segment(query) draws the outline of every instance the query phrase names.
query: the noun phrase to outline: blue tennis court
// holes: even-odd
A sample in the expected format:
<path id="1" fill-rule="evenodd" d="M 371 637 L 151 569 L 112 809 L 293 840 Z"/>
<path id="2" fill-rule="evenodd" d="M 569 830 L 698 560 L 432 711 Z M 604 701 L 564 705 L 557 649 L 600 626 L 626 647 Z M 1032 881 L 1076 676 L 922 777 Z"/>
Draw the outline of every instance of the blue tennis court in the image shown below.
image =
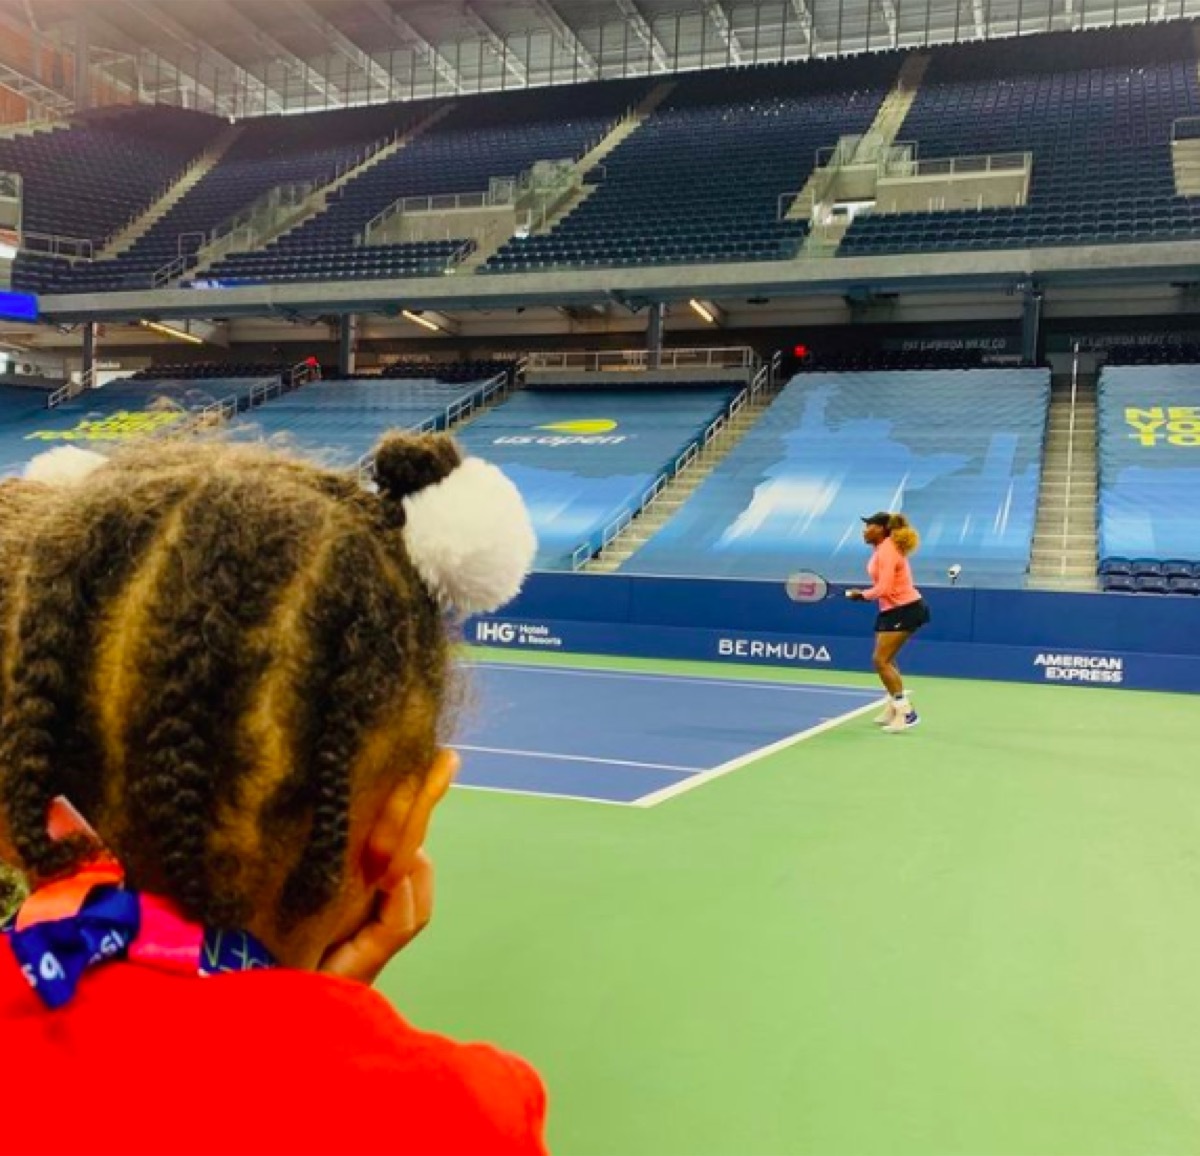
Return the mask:
<path id="1" fill-rule="evenodd" d="M 852 687 L 820 686 L 604 670 L 482 662 L 471 666 L 474 703 L 456 744 L 464 756 L 460 785 L 474 788 L 647 807 L 681 794 L 773 751 L 816 735 L 873 708 L 880 700 L 880 692 Z"/>

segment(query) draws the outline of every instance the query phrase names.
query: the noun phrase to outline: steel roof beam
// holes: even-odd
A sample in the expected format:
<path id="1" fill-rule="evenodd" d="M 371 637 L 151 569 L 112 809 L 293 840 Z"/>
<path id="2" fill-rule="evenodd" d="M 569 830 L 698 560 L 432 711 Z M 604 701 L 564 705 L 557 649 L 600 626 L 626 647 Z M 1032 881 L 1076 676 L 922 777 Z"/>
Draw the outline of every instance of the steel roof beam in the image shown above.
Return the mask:
<path id="1" fill-rule="evenodd" d="M 580 68 L 589 78 L 594 79 L 600 76 L 600 67 L 597 61 L 549 0 L 534 0 L 534 7 L 548 24 L 559 40 L 575 57 Z"/>
<path id="2" fill-rule="evenodd" d="M 898 43 L 898 15 L 895 0 L 880 0 L 880 6 L 888 28 L 891 46 L 894 49 Z"/>
<path id="3" fill-rule="evenodd" d="M 634 0 L 616 0 L 617 7 L 637 36 L 650 51 L 655 67 L 664 72 L 670 70 L 670 60 L 663 45 L 642 13 Z"/>
<path id="4" fill-rule="evenodd" d="M 125 6 L 155 26 L 191 52 L 201 56 L 206 55 L 217 63 L 226 67 L 245 85 L 248 95 L 253 94 L 253 101 L 260 102 L 269 112 L 282 112 L 286 106 L 281 94 L 229 57 L 198 37 L 176 19 L 145 0 L 125 0 Z M 154 54 L 164 60 L 160 53 Z M 171 61 L 166 62 L 176 67 Z"/>
<path id="5" fill-rule="evenodd" d="M 509 49 L 505 41 L 478 11 L 470 4 L 465 4 L 463 10 L 463 16 L 467 24 L 473 28 L 490 47 L 510 75 L 522 85 L 528 85 L 528 71 L 523 61 Z"/>
<path id="6" fill-rule="evenodd" d="M 815 44 L 816 38 L 816 27 L 815 14 L 808 0 L 791 0 L 791 5 L 800 21 L 809 46 Z"/>
<path id="7" fill-rule="evenodd" d="M 306 26 L 315 31 L 378 88 L 390 95 L 392 87 L 392 78 L 388 71 L 379 64 L 363 49 L 305 0 L 289 0 L 288 6 Z"/>
<path id="8" fill-rule="evenodd" d="M 427 65 L 452 87 L 455 92 L 461 93 L 463 89 L 461 76 L 453 64 L 443 56 L 441 52 L 404 18 L 387 4 L 384 0 L 366 0 L 366 7 L 377 17 L 388 24 L 420 55 Z"/>
<path id="9" fill-rule="evenodd" d="M 988 30 L 983 5 L 983 0 L 973 0 L 972 6 L 975 34 L 978 39 L 986 39 Z"/>
<path id="10" fill-rule="evenodd" d="M 745 57 L 740 42 L 722 5 L 720 0 L 704 0 L 703 7 L 706 14 L 726 44 L 729 59 L 736 64 L 744 63 Z"/>
<path id="11" fill-rule="evenodd" d="M 327 104 L 346 105 L 345 96 L 337 85 L 264 30 L 232 3 L 226 3 L 225 11 L 240 28 L 262 49 L 269 55 L 288 65 L 303 78 L 304 82 L 324 99 Z"/>

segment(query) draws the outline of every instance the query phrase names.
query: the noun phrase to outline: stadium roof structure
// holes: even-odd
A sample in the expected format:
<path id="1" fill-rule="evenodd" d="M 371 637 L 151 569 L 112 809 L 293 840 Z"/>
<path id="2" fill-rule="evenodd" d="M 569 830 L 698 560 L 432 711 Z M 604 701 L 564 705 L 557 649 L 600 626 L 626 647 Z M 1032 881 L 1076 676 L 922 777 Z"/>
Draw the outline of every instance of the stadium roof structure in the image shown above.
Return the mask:
<path id="1" fill-rule="evenodd" d="M 42 105 L 60 112 L 73 103 L 76 78 L 42 67 L 39 47 L 80 52 L 107 92 L 150 103 L 173 103 L 235 117 L 301 111 L 757 63 L 767 63 L 1036 33 L 1166 20 L 1200 15 L 1200 0 L 0 0 L 0 85 L 39 95 Z M 13 51 L 16 38 L 30 50 Z"/>

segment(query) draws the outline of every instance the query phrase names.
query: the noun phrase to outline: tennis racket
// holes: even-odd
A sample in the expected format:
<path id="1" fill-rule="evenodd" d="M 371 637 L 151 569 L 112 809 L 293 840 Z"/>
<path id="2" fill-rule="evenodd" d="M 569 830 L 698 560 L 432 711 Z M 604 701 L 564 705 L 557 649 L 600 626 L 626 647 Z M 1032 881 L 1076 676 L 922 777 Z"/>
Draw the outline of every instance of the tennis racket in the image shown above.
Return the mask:
<path id="1" fill-rule="evenodd" d="M 837 595 L 845 596 L 847 587 L 834 587 L 821 575 L 812 571 L 798 571 L 789 575 L 785 582 L 785 593 L 790 600 L 797 603 L 816 603 Z"/>

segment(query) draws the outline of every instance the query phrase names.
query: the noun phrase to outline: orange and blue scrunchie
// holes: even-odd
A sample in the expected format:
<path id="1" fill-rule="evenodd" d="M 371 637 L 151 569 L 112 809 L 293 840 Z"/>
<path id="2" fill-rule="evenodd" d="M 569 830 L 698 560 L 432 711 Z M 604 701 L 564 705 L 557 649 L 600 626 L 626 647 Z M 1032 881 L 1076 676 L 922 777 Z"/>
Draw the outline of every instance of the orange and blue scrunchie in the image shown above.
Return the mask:
<path id="1" fill-rule="evenodd" d="M 1 930 L 31 987 L 47 1008 L 56 1009 L 71 1001 L 86 971 L 119 958 L 201 977 L 273 967 L 276 963 L 268 950 L 250 933 L 210 930 L 187 920 L 168 900 L 126 889 L 124 870 L 113 857 L 101 849 L 93 859 L 72 874 L 36 889 Z"/>

